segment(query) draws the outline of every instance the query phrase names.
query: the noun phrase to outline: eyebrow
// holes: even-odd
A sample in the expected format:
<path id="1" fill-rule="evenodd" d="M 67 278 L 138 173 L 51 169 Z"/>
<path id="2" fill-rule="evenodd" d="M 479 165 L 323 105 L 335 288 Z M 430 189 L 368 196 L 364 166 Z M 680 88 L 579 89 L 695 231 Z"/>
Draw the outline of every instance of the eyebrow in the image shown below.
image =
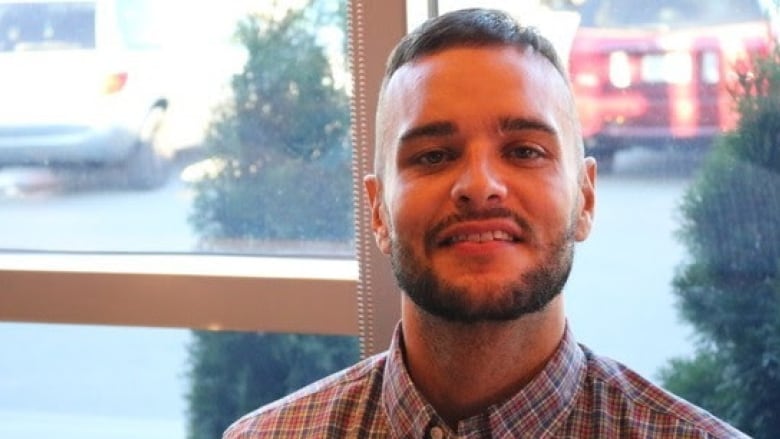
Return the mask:
<path id="1" fill-rule="evenodd" d="M 528 130 L 541 131 L 553 135 L 557 137 L 558 133 L 552 126 L 536 119 L 519 117 L 520 118 L 505 118 L 501 120 L 499 125 L 501 132 L 514 131 L 521 131 Z"/>
<path id="2" fill-rule="evenodd" d="M 401 143 L 409 142 L 419 138 L 433 137 L 431 138 L 451 136 L 457 132 L 457 128 L 454 123 L 445 121 L 437 121 L 410 128 L 400 136 Z M 536 119 L 520 117 L 507 117 L 501 119 L 499 125 L 500 132 L 524 131 L 528 130 L 539 131 L 556 136 L 558 135 L 557 131 L 550 125 Z"/>
<path id="3" fill-rule="evenodd" d="M 410 128 L 401 135 L 400 139 L 402 143 L 408 142 L 419 138 L 432 137 L 444 137 L 449 136 L 457 132 L 456 126 L 452 122 L 440 121 L 426 124 Z"/>

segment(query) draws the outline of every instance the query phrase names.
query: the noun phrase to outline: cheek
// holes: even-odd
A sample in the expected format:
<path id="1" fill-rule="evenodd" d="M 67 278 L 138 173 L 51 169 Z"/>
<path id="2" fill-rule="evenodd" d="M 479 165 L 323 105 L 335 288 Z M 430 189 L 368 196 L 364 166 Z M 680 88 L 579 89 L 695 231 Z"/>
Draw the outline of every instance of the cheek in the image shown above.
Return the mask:
<path id="1" fill-rule="evenodd" d="M 537 222 L 536 226 L 543 234 L 552 233 L 557 235 L 563 231 L 569 231 L 576 227 L 579 209 L 579 203 L 576 196 L 568 185 L 563 185 L 556 181 L 540 181 L 530 189 L 534 193 L 527 197 L 521 208 Z"/>
<path id="2" fill-rule="evenodd" d="M 431 215 L 433 210 L 435 210 L 434 203 L 425 197 L 425 192 L 400 185 L 395 193 L 389 204 L 391 208 L 389 213 L 390 227 L 391 235 L 393 239 L 400 239 L 408 241 L 423 236 L 426 227 L 430 227 Z"/>

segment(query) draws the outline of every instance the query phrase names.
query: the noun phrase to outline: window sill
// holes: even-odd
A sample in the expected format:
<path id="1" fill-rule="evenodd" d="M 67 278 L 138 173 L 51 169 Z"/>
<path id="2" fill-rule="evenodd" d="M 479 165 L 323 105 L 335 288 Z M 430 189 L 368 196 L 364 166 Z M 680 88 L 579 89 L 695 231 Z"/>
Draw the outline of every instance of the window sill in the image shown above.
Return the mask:
<path id="1" fill-rule="evenodd" d="M 80 254 L 3 253 L 0 257 L 0 320 L 11 321 L 171 327 L 221 330 L 237 330 L 358 335 L 357 290 L 358 265 L 355 260 L 198 255 Z"/>

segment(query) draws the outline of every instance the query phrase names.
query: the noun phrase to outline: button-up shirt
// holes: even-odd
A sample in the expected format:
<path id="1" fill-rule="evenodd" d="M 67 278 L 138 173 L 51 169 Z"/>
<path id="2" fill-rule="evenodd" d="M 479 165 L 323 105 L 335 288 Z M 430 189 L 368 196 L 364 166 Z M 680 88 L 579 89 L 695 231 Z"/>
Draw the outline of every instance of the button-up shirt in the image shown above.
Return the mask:
<path id="1" fill-rule="evenodd" d="M 388 351 L 364 360 L 348 369 L 319 381 L 241 418 L 225 432 L 223 439 L 278 438 L 405 438 L 413 439 L 498 438 L 724 438 L 742 438 L 746 436 L 707 412 L 663 390 L 617 362 L 598 356 L 576 342 L 568 328 L 556 351 L 541 372 L 517 393 L 502 403 L 488 407 L 484 412 L 458 422 L 456 431 L 449 427 L 419 392 L 410 378 L 403 359 L 403 339 L 399 325 Z"/>

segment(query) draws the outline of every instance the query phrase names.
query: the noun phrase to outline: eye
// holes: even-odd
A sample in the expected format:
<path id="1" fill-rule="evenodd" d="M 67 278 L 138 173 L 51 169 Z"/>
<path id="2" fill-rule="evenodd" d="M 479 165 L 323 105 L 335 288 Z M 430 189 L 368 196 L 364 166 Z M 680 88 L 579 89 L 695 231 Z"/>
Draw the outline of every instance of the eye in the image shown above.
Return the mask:
<path id="1" fill-rule="evenodd" d="M 515 160 L 521 160 L 521 161 L 537 159 L 544 156 L 544 150 L 537 146 L 529 145 L 513 145 L 505 149 L 505 156 L 510 159 Z"/>
<path id="2" fill-rule="evenodd" d="M 453 155 L 452 153 L 445 150 L 431 150 L 418 155 L 415 159 L 416 162 L 424 166 L 430 167 L 434 167 L 452 159 Z"/>

